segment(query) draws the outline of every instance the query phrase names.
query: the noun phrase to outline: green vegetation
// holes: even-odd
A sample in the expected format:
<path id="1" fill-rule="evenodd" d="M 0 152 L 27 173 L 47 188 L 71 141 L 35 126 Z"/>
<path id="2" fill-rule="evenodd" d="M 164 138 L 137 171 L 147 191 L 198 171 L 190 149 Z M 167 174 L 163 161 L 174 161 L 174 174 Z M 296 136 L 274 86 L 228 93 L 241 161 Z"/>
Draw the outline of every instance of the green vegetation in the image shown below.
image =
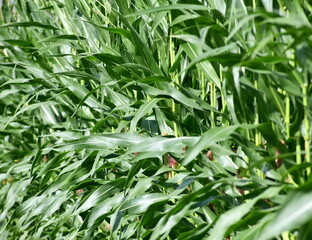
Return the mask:
<path id="1" fill-rule="evenodd" d="M 312 113 L 312 6 L 310 1 L 294 0 L 34 0 L 2 0 L 0 13 L 0 239 L 154 239 L 261 240 L 278 239 L 283 240 L 312 239 L 311 117 Z"/>

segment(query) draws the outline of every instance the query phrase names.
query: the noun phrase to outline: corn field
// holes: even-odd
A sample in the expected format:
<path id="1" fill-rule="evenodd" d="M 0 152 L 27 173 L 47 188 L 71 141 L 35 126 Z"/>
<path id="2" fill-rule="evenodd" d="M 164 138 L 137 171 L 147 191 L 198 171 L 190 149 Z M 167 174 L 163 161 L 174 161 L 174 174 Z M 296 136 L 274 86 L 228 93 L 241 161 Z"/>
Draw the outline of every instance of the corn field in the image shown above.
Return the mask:
<path id="1" fill-rule="evenodd" d="M 312 2 L 307 0 L 54 0 L 1 0 L 0 5 L 0 240 L 100 239 L 177 240 L 307 240 L 312 239 L 312 205 L 311 142 L 312 128 Z"/>

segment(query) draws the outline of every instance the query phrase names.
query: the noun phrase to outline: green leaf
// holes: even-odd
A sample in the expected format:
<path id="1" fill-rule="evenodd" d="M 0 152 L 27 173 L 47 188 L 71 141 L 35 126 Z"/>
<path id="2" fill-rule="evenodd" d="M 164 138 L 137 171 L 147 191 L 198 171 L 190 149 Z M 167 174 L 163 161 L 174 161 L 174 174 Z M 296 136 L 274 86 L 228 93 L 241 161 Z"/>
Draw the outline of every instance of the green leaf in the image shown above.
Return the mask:
<path id="1" fill-rule="evenodd" d="M 64 78 L 65 77 L 61 78 L 61 80 L 64 85 L 65 86 L 71 90 L 78 98 L 82 100 L 83 99 L 88 95 L 89 91 L 87 88 L 77 82 L 72 80 L 68 78 Z M 98 112 L 103 112 L 103 110 L 108 110 L 110 109 L 106 106 L 98 102 L 96 98 L 92 95 L 89 95 L 89 96 L 85 101 L 86 104 L 93 109 Z"/>
<path id="2" fill-rule="evenodd" d="M 134 131 L 139 120 L 143 117 L 154 108 L 157 104 L 157 102 L 161 99 L 154 99 L 141 105 L 138 111 L 135 115 L 133 119 L 131 121 L 130 126 L 130 130 L 128 131 L 132 132 Z"/>
<path id="3" fill-rule="evenodd" d="M 282 207 L 276 214 L 274 218 L 269 222 L 267 223 L 266 227 L 262 230 L 260 235 L 258 239 L 263 240 L 271 239 L 279 235 L 283 232 L 295 229 L 311 220 L 312 208 L 312 204 L 311 200 L 312 196 L 312 192 L 298 192 L 289 195 Z"/>
<path id="4" fill-rule="evenodd" d="M 5 24 L 0 26 L 0 28 L 17 27 L 33 27 L 47 29 L 57 30 L 58 28 L 48 24 L 44 24 L 39 22 L 35 22 L 29 21 L 31 22 L 17 22 Z"/>
<path id="5" fill-rule="evenodd" d="M 64 151 L 76 150 L 87 149 L 92 149 L 96 150 L 107 149 L 114 149 L 122 146 L 127 147 L 139 144 L 147 139 L 146 138 L 146 137 L 138 135 L 132 134 L 93 134 L 93 135 L 81 138 L 73 141 L 69 141 L 56 147 L 57 150 Z"/>
<path id="6" fill-rule="evenodd" d="M 134 12 L 136 13 L 129 14 L 125 17 L 130 17 L 140 15 L 154 13 L 161 11 L 178 10 L 188 10 L 207 11 L 207 10 L 211 9 L 202 5 L 188 4 L 171 4 L 173 5 L 162 6 L 151 8 L 140 11 Z"/>
<path id="7" fill-rule="evenodd" d="M 207 240 L 220 240 L 224 239 L 225 236 L 224 236 L 227 231 L 227 229 L 238 221 L 251 210 L 252 206 L 260 199 L 265 198 L 271 198 L 278 194 L 281 189 L 280 187 L 271 187 L 264 192 L 258 196 L 249 201 L 222 214 L 215 224 L 214 228 L 211 231 Z"/>
<path id="8" fill-rule="evenodd" d="M 208 79 L 210 81 L 214 83 L 215 83 L 218 88 L 221 88 L 221 83 L 219 78 L 216 72 L 213 67 L 209 62 L 205 61 L 201 62 L 198 63 L 199 67 Z M 194 61 L 199 58 L 202 54 L 202 53 L 201 49 L 194 45 L 189 43 L 187 43 L 181 45 L 184 50 L 191 60 Z"/>
<path id="9" fill-rule="evenodd" d="M 86 40 L 86 38 L 82 36 L 78 36 L 69 34 L 63 34 L 65 35 L 60 35 L 48 37 L 43 39 L 43 40 L 40 41 L 43 42 L 52 42 L 67 41 L 65 40 L 69 41 L 84 40 Z"/>
<path id="10" fill-rule="evenodd" d="M 241 127 L 238 125 L 234 126 L 224 127 L 218 127 L 211 129 L 204 133 L 196 143 L 194 147 L 188 149 L 184 158 L 181 164 L 184 166 L 188 164 L 194 159 L 197 157 L 197 156 L 203 149 L 215 144 L 216 142 L 228 140 L 229 139 L 231 134 L 239 127 Z"/>
<path id="11" fill-rule="evenodd" d="M 121 189 L 124 184 L 126 179 L 124 178 L 120 178 L 113 181 L 109 182 L 100 187 L 91 193 L 90 195 L 86 196 L 82 203 L 76 211 L 76 215 L 78 213 L 83 212 L 95 206 L 107 198 L 112 196 Z"/>
<path id="12" fill-rule="evenodd" d="M 144 212 L 148 209 L 149 206 L 155 203 L 164 201 L 168 199 L 168 195 L 161 193 L 150 193 L 152 194 L 148 194 L 141 196 L 136 197 L 138 198 L 132 199 L 127 201 L 121 206 L 120 211 L 126 211 L 130 213 L 131 214 L 143 213 Z"/>

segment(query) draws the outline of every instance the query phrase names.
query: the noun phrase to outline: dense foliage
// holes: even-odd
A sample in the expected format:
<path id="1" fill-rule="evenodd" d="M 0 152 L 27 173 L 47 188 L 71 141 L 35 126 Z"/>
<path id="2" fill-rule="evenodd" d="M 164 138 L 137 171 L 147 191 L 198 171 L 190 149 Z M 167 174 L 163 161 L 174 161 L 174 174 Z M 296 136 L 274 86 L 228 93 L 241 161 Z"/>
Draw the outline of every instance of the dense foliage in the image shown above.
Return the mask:
<path id="1" fill-rule="evenodd" d="M 0 13 L 0 239 L 194 239 L 221 240 L 312 239 L 311 125 L 312 103 L 312 6 L 309 1 L 291 0 L 38 0 L 2 0 Z"/>

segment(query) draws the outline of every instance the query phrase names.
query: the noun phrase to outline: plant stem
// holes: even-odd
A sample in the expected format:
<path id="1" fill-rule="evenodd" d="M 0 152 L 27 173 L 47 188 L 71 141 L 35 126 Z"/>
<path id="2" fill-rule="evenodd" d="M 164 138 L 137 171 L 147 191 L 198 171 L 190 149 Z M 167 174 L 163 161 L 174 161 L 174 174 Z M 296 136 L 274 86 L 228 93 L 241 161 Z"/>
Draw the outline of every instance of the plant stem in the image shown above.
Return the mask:
<path id="1" fill-rule="evenodd" d="M 210 98 L 211 106 L 214 108 L 216 108 L 216 90 L 215 85 L 214 83 L 210 83 Z M 211 117 L 212 121 L 211 122 L 211 126 L 212 128 L 215 127 L 215 115 L 213 111 L 211 111 Z"/>
<path id="2" fill-rule="evenodd" d="M 304 115 L 304 121 L 305 133 L 303 137 L 304 137 L 305 155 L 305 160 L 307 163 L 311 163 L 310 146 L 310 124 L 308 115 L 309 115 L 308 101 L 307 90 L 308 84 L 306 83 L 305 82 L 302 86 L 303 99 Z M 310 175 L 311 171 L 311 167 L 308 167 L 306 171 L 308 177 Z"/>
<path id="3" fill-rule="evenodd" d="M 254 103 L 255 119 L 255 123 L 256 125 L 259 124 L 259 118 L 258 109 L 257 100 L 255 96 L 254 98 Z M 255 129 L 255 144 L 256 146 L 260 146 L 261 144 L 261 134 L 258 129 Z M 254 80 L 254 85 L 255 89 L 258 89 L 258 84 L 257 80 Z"/>
<path id="4" fill-rule="evenodd" d="M 257 10 L 256 9 L 256 0 L 253 0 L 253 5 L 252 3 L 253 7 L 253 11 Z"/>
<path id="5" fill-rule="evenodd" d="M 170 66 L 172 67 L 175 61 L 174 43 L 172 39 L 172 28 L 170 29 L 169 44 L 169 48 Z M 172 75 L 172 78 L 176 84 L 179 84 L 178 74 L 174 73 Z M 178 136 L 178 132 L 177 123 L 175 122 L 173 122 L 174 128 L 174 133 L 176 137 Z M 172 112 L 176 114 L 176 105 L 173 99 L 172 101 Z M 171 25 L 172 20 L 171 13 L 169 13 L 169 22 Z"/>
<path id="6" fill-rule="evenodd" d="M 199 71 L 199 76 L 201 79 L 202 97 L 201 95 L 203 101 L 204 99 L 205 101 L 206 89 L 206 85 L 204 75 L 202 71 Z"/>
<path id="7" fill-rule="evenodd" d="M 286 131 L 286 138 L 288 139 L 290 136 L 290 100 L 289 95 L 290 94 L 286 93 L 286 97 L 285 101 L 286 101 L 285 111 L 286 115 L 285 119 Z"/>
<path id="8" fill-rule="evenodd" d="M 300 134 L 299 130 L 296 134 L 296 161 L 297 165 L 300 165 L 302 162 L 301 155 L 301 151 L 300 138 Z"/>
<path id="9" fill-rule="evenodd" d="M 282 239 L 285 240 L 290 240 L 289 237 L 289 232 L 287 231 L 288 232 L 283 232 L 282 235 Z"/>
<path id="10" fill-rule="evenodd" d="M 221 85 L 220 94 L 221 94 L 221 98 L 222 110 L 221 109 L 222 113 L 224 113 L 226 105 L 226 101 L 222 90 L 223 74 L 222 70 L 222 66 L 220 63 L 219 68 L 219 73 Z"/>

